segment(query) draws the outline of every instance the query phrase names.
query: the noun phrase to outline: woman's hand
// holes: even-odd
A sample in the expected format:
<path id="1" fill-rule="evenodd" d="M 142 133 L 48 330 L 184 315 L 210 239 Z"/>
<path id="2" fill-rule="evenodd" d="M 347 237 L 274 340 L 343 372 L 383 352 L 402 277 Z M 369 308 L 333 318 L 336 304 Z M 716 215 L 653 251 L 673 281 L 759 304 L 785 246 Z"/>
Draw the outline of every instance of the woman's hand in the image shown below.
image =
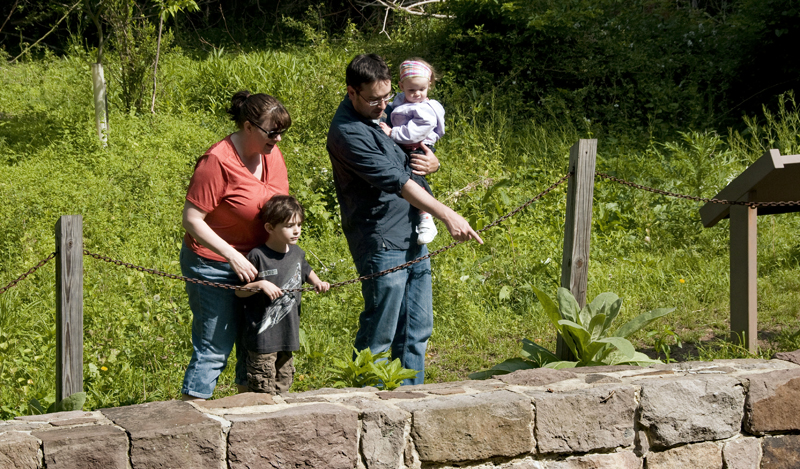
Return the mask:
<path id="1" fill-rule="evenodd" d="M 441 167 L 438 159 L 432 151 L 428 147 L 421 143 L 420 145 L 425 154 L 411 153 L 411 160 L 410 164 L 413 174 L 424 176 L 436 172 Z"/>
<path id="2" fill-rule="evenodd" d="M 231 247 L 227 257 L 225 256 L 229 263 L 232 269 L 237 275 L 242 282 L 248 283 L 253 281 L 257 278 L 258 272 L 257 270 L 248 259 L 239 252 Z"/>
<path id="3" fill-rule="evenodd" d="M 211 229 L 205 221 L 207 213 L 187 200 L 185 201 L 182 219 L 182 225 L 191 236 L 201 244 L 222 257 L 228 261 L 232 269 L 237 275 L 240 281 L 247 283 L 251 282 L 256 279 L 258 272 L 256 268 L 239 252 L 224 240 Z"/>

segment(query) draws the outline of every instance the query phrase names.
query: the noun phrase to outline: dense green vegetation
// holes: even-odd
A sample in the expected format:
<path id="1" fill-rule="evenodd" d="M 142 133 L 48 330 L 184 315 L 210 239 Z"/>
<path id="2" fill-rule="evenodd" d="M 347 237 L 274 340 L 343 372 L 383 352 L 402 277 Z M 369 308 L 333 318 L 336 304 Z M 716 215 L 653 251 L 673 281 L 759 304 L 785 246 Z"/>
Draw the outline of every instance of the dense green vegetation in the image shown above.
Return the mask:
<path id="1" fill-rule="evenodd" d="M 332 282 L 356 277 L 339 222 L 325 142 L 328 123 L 344 93 L 344 67 L 354 55 L 364 50 L 381 52 L 394 66 L 409 55 L 423 55 L 438 67 L 443 79 L 433 92 L 447 110 L 447 135 L 436 148 L 443 169 L 429 178 L 435 194 L 480 228 L 530 198 L 565 174 L 570 147 L 580 138 L 598 138 L 598 170 L 662 189 L 710 197 L 770 147 L 785 153 L 800 153 L 800 115 L 791 94 L 775 97 L 792 83 L 775 86 L 740 106 L 747 91 L 738 80 L 755 59 L 749 51 L 770 26 L 748 12 L 756 2 L 731 2 L 729 9 L 692 9 L 680 2 L 637 2 L 633 9 L 614 1 L 501 3 L 453 1 L 448 8 L 458 18 L 444 21 L 395 16 L 388 35 L 374 35 L 354 18 L 332 17 L 341 23 L 314 22 L 303 12 L 276 21 L 282 32 L 259 37 L 228 17 L 231 29 L 208 29 L 201 47 L 185 23 L 172 24 L 173 43 L 161 51 L 156 114 L 133 107 L 121 91 L 120 54 L 111 44 L 106 63 L 111 95 L 109 147 L 103 148 L 96 139 L 89 64 L 97 59 L 92 45 L 65 37 L 57 54 L 38 45 L 17 61 L 0 67 L 0 287 L 53 251 L 53 226 L 61 214 L 83 214 L 86 249 L 131 263 L 177 273 L 182 199 L 196 159 L 210 145 L 234 130 L 223 111 L 232 93 L 243 88 L 277 95 L 292 113 L 294 124 L 280 145 L 288 164 L 291 189 L 306 206 L 308 215 L 301 244 L 319 277 Z M 658 307 L 677 307 L 664 321 L 686 344 L 686 357 L 746 356 L 746 352 L 728 342 L 728 222 L 703 230 L 695 202 L 661 197 L 602 180 L 596 181 L 588 297 L 610 290 L 625 299 L 619 323 Z M 428 382 L 455 380 L 519 354 L 521 337 L 554 351 L 555 335 L 532 287 L 552 293 L 559 284 L 565 199 L 563 186 L 500 226 L 484 233 L 485 245 L 463 244 L 433 259 L 435 323 L 426 372 Z M 84 258 L 84 348 L 86 408 L 98 408 L 177 397 L 190 350 L 190 313 L 182 284 L 88 258 Z M 46 406 L 54 399 L 54 267 L 51 263 L 0 297 L 0 419 L 31 412 L 28 402 L 35 397 Z M 797 318 L 800 286 L 800 218 L 789 214 L 759 218 L 759 321 L 762 356 L 799 347 Z M 332 358 L 349 356 L 362 303 L 357 285 L 306 296 L 303 321 L 305 340 L 297 356 L 294 392 L 330 385 Z M 690 50 L 677 50 L 676 41 L 691 30 L 705 41 L 720 41 Z M 784 11 L 781 22 L 798 16 L 793 2 L 763 2 L 763 12 Z M 669 331 L 649 336 L 643 331 L 629 338 L 639 349 L 650 351 Z M 221 378 L 216 396 L 232 393 L 230 368 Z M 771 30 L 773 43 L 798 33 L 790 27 L 780 35 Z M 3 59 L 17 54 L 9 42 L 3 42 Z M 431 248 L 449 244 L 449 237 L 440 233 Z M 718 61 L 724 70 L 704 68 L 707 61 Z M 668 26 L 669 35 L 652 32 Z"/>

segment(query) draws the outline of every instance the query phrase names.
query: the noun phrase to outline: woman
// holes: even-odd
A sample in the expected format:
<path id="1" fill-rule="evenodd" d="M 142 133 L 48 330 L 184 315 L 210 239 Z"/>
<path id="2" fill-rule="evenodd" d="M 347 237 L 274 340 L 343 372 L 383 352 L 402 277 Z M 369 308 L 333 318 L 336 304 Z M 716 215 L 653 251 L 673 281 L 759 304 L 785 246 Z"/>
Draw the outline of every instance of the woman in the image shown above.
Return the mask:
<path id="1" fill-rule="evenodd" d="M 259 210 L 265 201 L 275 194 L 288 194 L 288 178 L 285 163 L 277 144 L 291 124 L 291 118 L 281 103 L 272 96 L 241 91 L 232 97 L 229 113 L 239 130 L 212 146 L 198 161 L 187 191 L 182 220 L 186 233 L 180 255 L 181 267 L 184 276 L 228 284 L 248 283 L 256 279 L 257 269 L 244 257 L 250 250 L 266 241 L 267 234 L 258 217 Z M 211 397 L 219 375 L 224 369 L 237 336 L 236 301 L 234 290 L 188 283 L 186 287 L 193 316 L 192 331 L 193 353 L 185 374 L 182 390 L 182 400 L 206 399 Z M 247 379 L 243 359 L 237 359 L 235 382 L 240 391 L 246 390 Z M 237 346 L 237 358 L 243 350 Z"/>

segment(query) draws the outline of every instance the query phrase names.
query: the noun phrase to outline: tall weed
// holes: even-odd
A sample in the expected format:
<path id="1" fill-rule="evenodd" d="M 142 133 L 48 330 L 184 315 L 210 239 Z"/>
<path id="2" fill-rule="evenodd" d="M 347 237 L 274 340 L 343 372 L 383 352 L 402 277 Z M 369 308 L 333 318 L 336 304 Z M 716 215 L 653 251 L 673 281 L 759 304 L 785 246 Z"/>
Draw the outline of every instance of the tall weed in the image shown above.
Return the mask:
<path id="1" fill-rule="evenodd" d="M 747 128 L 741 132 L 732 130 L 729 138 L 731 147 L 736 152 L 746 157 L 747 161 L 751 162 L 758 158 L 770 149 L 779 149 L 783 155 L 800 153 L 800 111 L 793 92 L 790 91 L 779 96 L 777 112 L 770 111 L 765 104 L 763 108 L 763 120 L 755 116 L 745 116 L 744 121 Z"/>

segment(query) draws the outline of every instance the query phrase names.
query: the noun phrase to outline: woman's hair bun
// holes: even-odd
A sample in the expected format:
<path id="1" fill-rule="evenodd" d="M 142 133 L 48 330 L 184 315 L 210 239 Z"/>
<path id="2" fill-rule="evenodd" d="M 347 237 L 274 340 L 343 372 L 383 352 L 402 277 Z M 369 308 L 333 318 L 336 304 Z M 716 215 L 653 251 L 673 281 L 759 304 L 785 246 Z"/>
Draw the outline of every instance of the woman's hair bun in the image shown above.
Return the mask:
<path id="1" fill-rule="evenodd" d="M 238 122 L 242 113 L 244 104 L 251 95 L 251 93 L 247 90 L 242 90 L 234 94 L 231 99 L 231 106 L 226 112 L 231 116 L 231 120 Z"/>
<path id="2" fill-rule="evenodd" d="M 291 125 L 291 118 L 288 112 L 285 108 L 275 97 L 262 93 L 252 94 L 247 90 L 243 90 L 234 94 L 231 99 L 231 106 L 227 111 L 230 116 L 232 121 L 236 122 L 238 128 L 243 128 L 245 122 L 249 121 L 254 122 L 260 122 L 267 118 L 271 120 L 272 124 L 284 130 L 288 129 Z"/>

